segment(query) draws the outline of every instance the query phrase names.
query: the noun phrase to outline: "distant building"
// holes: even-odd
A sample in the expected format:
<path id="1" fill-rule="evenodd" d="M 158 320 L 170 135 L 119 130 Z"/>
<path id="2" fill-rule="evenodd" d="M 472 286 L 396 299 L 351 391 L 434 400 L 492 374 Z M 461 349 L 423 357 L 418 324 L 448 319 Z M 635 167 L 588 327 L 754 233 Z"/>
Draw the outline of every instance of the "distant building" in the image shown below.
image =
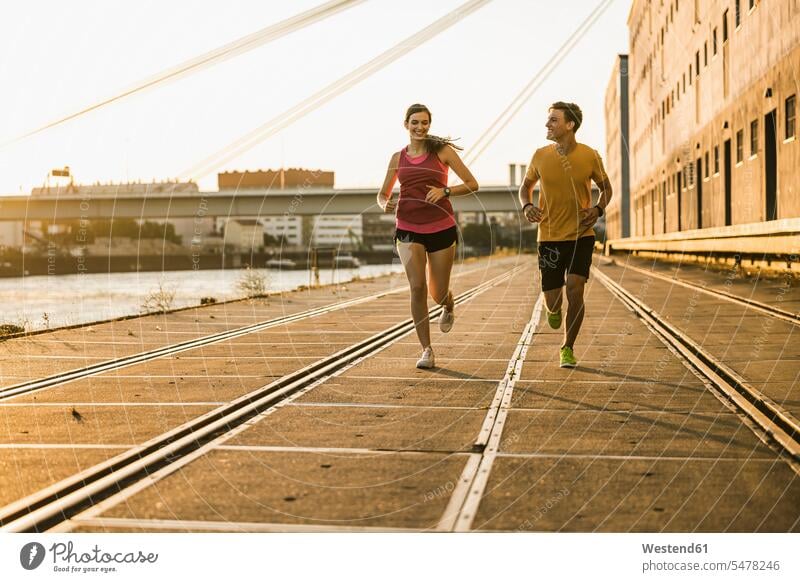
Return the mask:
<path id="1" fill-rule="evenodd" d="M 240 172 L 239 171 L 218 173 L 218 186 L 219 190 L 261 189 L 265 190 L 276 189 L 280 190 L 289 189 L 307 188 L 322 189 L 334 187 L 334 172 L 327 171 L 289 168 L 289 169 L 250 171 Z"/>
<path id="2" fill-rule="evenodd" d="M 93 184 L 77 184 L 73 182 L 64 185 L 46 186 L 31 189 L 31 195 L 36 196 L 54 196 L 62 193 L 69 194 L 82 194 L 88 196 L 97 196 L 108 197 L 128 193 L 132 194 L 163 193 L 167 192 L 184 193 L 199 193 L 198 185 L 192 182 L 167 181 L 160 182 L 97 183 Z"/>
<path id="3" fill-rule="evenodd" d="M 23 234 L 23 223 L 19 222 L 0 221 L 0 246 L 11 247 L 17 248 L 22 247 L 24 243 Z"/>
<path id="4" fill-rule="evenodd" d="M 611 202 L 605 212 L 607 228 L 606 234 L 609 239 L 616 239 L 630 236 L 630 220 L 629 147 L 628 139 L 629 121 L 628 86 L 628 55 L 618 55 L 606 92 L 605 107 L 606 143 L 605 166 L 614 194 Z"/>
<path id="5" fill-rule="evenodd" d="M 174 227 L 175 233 L 181 237 L 182 245 L 196 249 L 205 245 L 204 240 L 215 235 L 215 227 L 216 221 L 214 217 L 200 216 L 193 218 L 173 218 L 169 221 Z"/>
<path id="6" fill-rule="evenodd" d="M 299 168 L 275 170 L 239 171 L 218 173 L 218 187 L 220 191 L 241 190 L 300 190 L 304 189 L 317 190 L 334 189 L 334 172 Z M 340 242 L 349 243 L 348 229 L 353 221 L 352 217 L 343 220 L 339 217 L 321 221 L 318 232 L 316 218 L 283 214 L 260 216 L 263 232 L 292 246 L 306 246 L 310 245 L 325 246 L 338 246 Z M 361 232 L 361 224 L 359 218 L 358 227 L 353 231 Z M 347 225 L 337 230 L 337 224 Z"/>
<path id="7" fill-rule="evenodd" d="M 259 220 L 238 218 L 240 219 L 228 219 L 224 228 L 224 244 L 232 246 L 241 252 L 246 252 L 257 251 L 263 248 L 264 244 L 264 228 Z"/>
<path id="8" fill-rule="evenodd" d="M 364 214 L 362 217 L 362 236 L 364 245 L 371 250 L 391 250 L 393 243 L 393 239 L 395 232 L 395 224 L 396 218 L 394 214 Z"/>
<path id="9" fill-rule="evenodd" d="M 286 244 L 293 246 L 299 246 L 303 244 L 303 222 L 302 217 L 298 216 L 278 215 L 280 216 L 268 216 L 262 217 L 263 228 L 265 233 L 279 240 L 283 239 Z"/>
<path id="10" fill-rule="evenodd" d="M 345 215 L 321 215 L 314 217 L 310 241 L 312 246 L 336 247 L 341 249 L 356 250 L 363 240 L 363 233 L 362 218 L 360 214 L 349 214 Z"/>

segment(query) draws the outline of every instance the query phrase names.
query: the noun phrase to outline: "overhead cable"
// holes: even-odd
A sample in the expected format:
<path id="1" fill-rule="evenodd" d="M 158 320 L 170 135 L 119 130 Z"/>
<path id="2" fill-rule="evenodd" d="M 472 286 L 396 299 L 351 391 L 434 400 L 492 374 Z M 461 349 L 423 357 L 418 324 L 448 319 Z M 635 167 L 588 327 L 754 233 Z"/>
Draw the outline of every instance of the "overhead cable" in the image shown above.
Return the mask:
<path id="1" fill-rule="evenodd" d="M 517 95 L 506 108 L 487 128 L 479 137 L 470 149 L 465 157 L 466 164 L 473 164 L 492 143 L 561 62 L 577 44 L 615 0 L 602 0 L 554 54 Z"/>
<path id="2" fill-rule="evenodd" d="M 208 174 L 254 147 L 283 129 L 336 97 L 403 56 L 458 22 L 462 19 L 490 2 L 492 0 L 471 0 L 466 2 L 425 28 L 398 43 L 389 49 L 270 120 L 231 143 L 180 174 L 182 179 L 196 180 Z"/>
<path id="3" fill-rule="evenodd" d="M 4 147 L 62 124 L 130 96 L 194 73 L 259 47 L 361 3 L 366 0 L 332 0 L 316 7 L 274 24 L 225 45 L 169 68 L 140 81 L 120 92 L 65 116 L 52 121 L 0 144 L 0 148 Z"/>

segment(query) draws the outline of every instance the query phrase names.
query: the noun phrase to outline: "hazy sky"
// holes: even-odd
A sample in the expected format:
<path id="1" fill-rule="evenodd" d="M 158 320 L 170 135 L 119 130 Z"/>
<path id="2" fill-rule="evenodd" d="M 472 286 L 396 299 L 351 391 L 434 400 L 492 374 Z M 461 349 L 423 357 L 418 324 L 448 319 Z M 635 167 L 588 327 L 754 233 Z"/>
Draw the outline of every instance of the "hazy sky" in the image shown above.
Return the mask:
<path id="1" fill-rule="evenodd" d="M 371 0 L 262 47 L 178 81 L 143 93 L 0 150 L 0 194 L 20 193 L 43 183 L 49 169 L 69 165 L 78 182 L 166 179 L 175 176 L 460 5 L 464 0 Z M 467 150 L 587 16 L 600 0 L 494 0 L 456 25 L 225 166 L 226 170 L 289 167 L 319 168 L 336 171 L 336 187 L 378 187 L 391 154 L 408 143 L 402 124 L 406 106 L 422 101 L 433 111 L 433 133 L 457 137 Z M 262 1 L 35 0 L 5 4 L 0 22 L 0 143 L 110 95 L 150 75 L 319 4 L 324 0 Z M 583 109 L 585 120 L 577 138 L 603 152 L 605 148 L 603 102 L 615 55 L 627 52 L 628 36 L 626 22 L 631 0 L 616 0 L 471 169 L 482 184 L 507 184 L 508 162 L 526 163 L 534 148 L 544 144 L 546 105 L 556 100 L 576 101 Z M 215 172 L 198 181 L 203 189 L 217 189 Z"/>

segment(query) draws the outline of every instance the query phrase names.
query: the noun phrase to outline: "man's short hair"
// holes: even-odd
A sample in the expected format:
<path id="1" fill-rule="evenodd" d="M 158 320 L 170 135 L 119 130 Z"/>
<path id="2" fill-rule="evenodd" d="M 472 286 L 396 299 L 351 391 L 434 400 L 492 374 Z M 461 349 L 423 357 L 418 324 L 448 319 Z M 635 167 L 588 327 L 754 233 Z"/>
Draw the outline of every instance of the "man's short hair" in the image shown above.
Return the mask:
<path id="1" fill-rule="evenodd" d="M 550 107 L 550 109 L 555 109 L 563 111 L 566 121 L 571 121 L 575 124 L 574 127 L 573 132 L 577 132 L 582 123 L 583 115 L 581 110 L 578 104 L 559 101 L 554 103 Z"/>

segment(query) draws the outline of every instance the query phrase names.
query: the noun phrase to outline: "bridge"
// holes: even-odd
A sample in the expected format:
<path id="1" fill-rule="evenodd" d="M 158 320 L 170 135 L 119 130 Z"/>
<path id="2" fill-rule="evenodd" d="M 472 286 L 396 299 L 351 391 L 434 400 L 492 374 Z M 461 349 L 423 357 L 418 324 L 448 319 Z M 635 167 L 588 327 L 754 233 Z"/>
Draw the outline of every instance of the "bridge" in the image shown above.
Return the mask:
<path id="1" fill-rule="evenodd" d="M 0 197 L 0 221 L 43 220 L 58 221 L 76 219 L 130 218 L 145 219 L 195 218 L 207 216 L 244 217 L 278 215 L 365 214 L 382 213 L 375 200 L 378 188 L 364 189 L 336 189 L 240 190 L 205 192 L 154 192 L 146 194 L 121 191 L 114 195 L 91 195 L 83 193 L 63 193 L 48 195 Z M 519 210 L 516 186 L 483 186 L 476 195 L 460 196 L 452 199 L 455 210 L 461 212 L 511 212 Z"/>

